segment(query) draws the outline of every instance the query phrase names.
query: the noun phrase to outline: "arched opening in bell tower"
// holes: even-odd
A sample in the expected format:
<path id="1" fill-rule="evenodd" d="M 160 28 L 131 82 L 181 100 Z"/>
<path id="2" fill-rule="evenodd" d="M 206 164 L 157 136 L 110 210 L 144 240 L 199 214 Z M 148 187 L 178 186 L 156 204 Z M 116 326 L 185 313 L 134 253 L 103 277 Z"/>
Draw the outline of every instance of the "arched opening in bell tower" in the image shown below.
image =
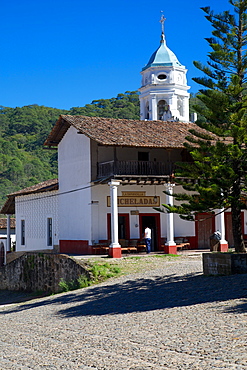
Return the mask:
<path id="1" fill-rule="evenodd" d="M 164 114 L 168 112 L 169 111 L 169 107 L 168 103 L 164 100 L 160 100 L 158 103 L 157 108 L 157 116 L 158 120 L 163 120 L 164 118 Z"/>
<path id="2" fill-rule="evenodd" d="M 149 120 L 149 116 L 150 118 L 149 113 L 149 104 L 147 101 L 146 105 L 145 114 L 145 119 Z"/>

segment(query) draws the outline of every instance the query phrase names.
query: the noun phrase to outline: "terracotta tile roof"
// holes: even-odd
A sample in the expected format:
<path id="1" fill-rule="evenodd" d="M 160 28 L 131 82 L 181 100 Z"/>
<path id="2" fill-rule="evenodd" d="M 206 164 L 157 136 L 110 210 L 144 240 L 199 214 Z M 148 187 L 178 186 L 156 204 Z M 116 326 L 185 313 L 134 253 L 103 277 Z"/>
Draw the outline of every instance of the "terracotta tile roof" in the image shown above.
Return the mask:
<path id="1" fill-rule="evenodd" d="M 13 193 L 9 194 L 9 196 L 16 195 L 14 196 L 23 195 L 39 192 L 45 192 L 58 189 L 58 179 L 51 179 L 46 181 L 45 181 L 31 186 L 20 190 Z"/>
<path id="2" fill-rule="evenodd" d="M 190 135 L 189 130 L 193 129 L 208 134 L 206 130 L 200 128 L 194 123 L 173 122 L 155 121 L 145 121 L 107 118 L 65 115 L 61 115 L 55 125 L 53 129 L 44 144 L 47 147 L 57 146 L 70 126 L 74 127 L 81 133 L 102 145 L 111 146 L 147 147 L 162 148 L 183 148 L 183 143 L 186 142 L 186 137 Z"/>
<path id="3" fill-rule="evenodd" d="M 7 227 L 7 218 L 0 218 L 0 229 L 6 229 Z M 10 228 L 13 229 L 15 228 L 15 218 L 10 218 Z"/>
<path id="4" fill-rule="evenodd" d="M 14 214 L 15 212 L 15 197 L 21 195 L 25 195 L 29 194 L 36 193 L 46 192 L 59 189 L 58 188 L 58 179 L 51 179 L 26 188 L 20 190 L 15 192 L 8 195 L 8 198 L 0 211 L 0 214 Z"/>

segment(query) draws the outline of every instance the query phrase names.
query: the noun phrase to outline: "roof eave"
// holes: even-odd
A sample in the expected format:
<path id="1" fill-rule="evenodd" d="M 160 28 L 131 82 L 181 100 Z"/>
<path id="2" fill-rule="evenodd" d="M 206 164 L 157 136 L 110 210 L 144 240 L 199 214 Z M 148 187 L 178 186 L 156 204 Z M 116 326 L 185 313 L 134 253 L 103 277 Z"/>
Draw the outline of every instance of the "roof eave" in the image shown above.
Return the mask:
<path id="1" fill-rule="evenodd" d="M 64 136 L 68 129 L 69 129 L 70 125 L 63 117 L 64 116 L 60 115 L 57 121 L 52 130 L 48 136 L 46 140 L 43 145 L 48 148 L 53 149 L 58 146 L 58 145 Z"/>
<path id="2" fill-rule="evenodd" d="M 15 196 L 8 196 L 8 198 L 3 206 L 0 211 L 0 214 L 11 215 L 11 214 L 15 214 Z"/>
<path id="3" fill-rule="evenodd" d="M 8 198 L 3 206 L 0 211 L 0 214 L 15 214 L 15 198 L 19 196 L 21 196 L 35 194 L 46 192 L 54 191 L 58 190 L 58 182 L 53 184 L 45 186 L 42 188 L 41 189 L 25 190 L 22 192 L 18 192 L 7 195 Z"/>

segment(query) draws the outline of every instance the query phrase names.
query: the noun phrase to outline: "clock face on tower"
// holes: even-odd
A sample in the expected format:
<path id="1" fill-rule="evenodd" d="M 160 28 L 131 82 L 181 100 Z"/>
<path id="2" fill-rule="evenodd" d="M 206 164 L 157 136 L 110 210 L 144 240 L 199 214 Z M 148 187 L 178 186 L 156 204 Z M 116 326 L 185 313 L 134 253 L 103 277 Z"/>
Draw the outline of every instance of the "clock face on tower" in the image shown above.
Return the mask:
<path id="1" fill-rule="evenodd" d="M 182 83 L 182 81 L 183 77 L 181 73 L 179 73 L 177 77 L 177 81 L 178 83 Z"/>

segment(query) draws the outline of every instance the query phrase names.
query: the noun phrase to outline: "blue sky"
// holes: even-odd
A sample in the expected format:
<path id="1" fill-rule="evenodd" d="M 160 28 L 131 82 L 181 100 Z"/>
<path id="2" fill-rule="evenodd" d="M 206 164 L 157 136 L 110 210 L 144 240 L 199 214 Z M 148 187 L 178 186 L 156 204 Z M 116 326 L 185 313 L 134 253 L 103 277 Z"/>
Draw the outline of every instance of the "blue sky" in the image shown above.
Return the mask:
<path id="1" fill-rule="evenodd" d="M 0 106 L 14 107 L 35 104 L 67 109 L 84 105 L 100 98 L 108 99 L 128 90 L 137 90 L 140 86 L 140 71 L 148 61 L 150 56 L 159 46 L 161 27 L 159 22 L 161 9 L 166 17 L 165 32 L 168 47 L 176 54 L 180 62 L 188 68 L 188 84 L 192 87 L 190 92 L 196 92 L 199 88 L 191 79 L 199 74 L 193 66 L 193 60 L 206 62 L 209 49 L 204 38 L 211 35 L 210 23 L 204 18 L 204 14 L 200 7 L 209 6 L 217 12 L 231 8 L 227 0 L 178 0 L 174 1 L 160 0 L 124 0 L 120 1 L 108 0 L 101 1 L 97 0 L 35 0 L 2 0 L 0 18 L 1 49 L 0 68 Z"/>

